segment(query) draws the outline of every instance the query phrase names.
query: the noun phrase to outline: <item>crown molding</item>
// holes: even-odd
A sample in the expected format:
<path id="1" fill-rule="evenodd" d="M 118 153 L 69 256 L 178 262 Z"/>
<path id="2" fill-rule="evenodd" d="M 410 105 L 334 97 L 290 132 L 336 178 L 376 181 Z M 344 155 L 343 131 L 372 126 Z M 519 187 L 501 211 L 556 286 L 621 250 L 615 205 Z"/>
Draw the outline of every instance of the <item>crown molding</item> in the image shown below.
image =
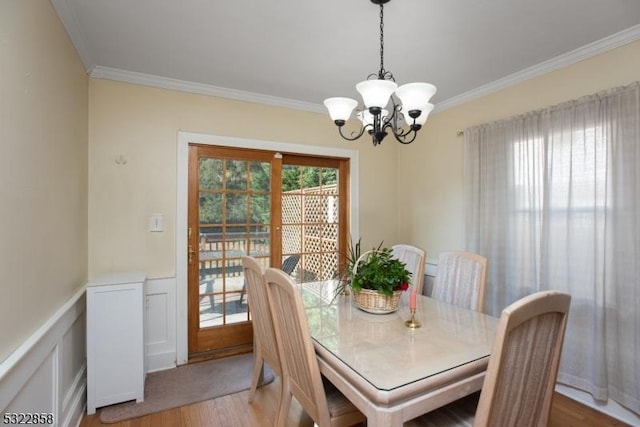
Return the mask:
<path id="1" fill-rule="evenodd" d="M 435 104 L 434 112 L 439 112 L 496 92 L 503 89 L 573 64 L 640 39 L 640 24 L 546 61 Z M 323 114 L 327 114 L 324 105 L 307 102 L 204 84 L 112 68 L 96 65 L 88 70 L 89 77 L 95 78 L 106 79 L 166 89 L 224 98 Z"/>
<path id="2" fill-rule="evenodd" d="M 607 37 L 581 47 L 510 75 L 443 101 L 436 104 L 434 112 L 442 111 L 490 94 L 505 88 L 568 66 L 605 52 L 635 41 L 640 40 L 640 25 L 636 25 Z"/>
<path id="3" fill-rule="evenodd" d="M 192 82 L 147 74 L 100 66 L 99 65 L 92 68 L 89 72 L 90 77 L 95 78 L 106 79 L 147 86 L 192 93 L 218 97 L 273 106 L 318 113 L 325 113 L 326 109 L 323 105 L 267 95 Z"/>

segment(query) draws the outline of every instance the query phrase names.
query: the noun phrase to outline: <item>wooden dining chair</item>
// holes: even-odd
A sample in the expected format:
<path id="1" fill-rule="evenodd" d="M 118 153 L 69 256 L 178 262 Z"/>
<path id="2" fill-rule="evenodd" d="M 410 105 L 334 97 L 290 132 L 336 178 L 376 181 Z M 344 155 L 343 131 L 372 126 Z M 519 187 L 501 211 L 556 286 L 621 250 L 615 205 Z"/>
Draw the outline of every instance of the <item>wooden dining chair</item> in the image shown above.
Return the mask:
<path id="1" fill-rule="evenodd" d="M 571 298 L 569 294 L 558 291 L 543 291 L 525 297 L 515 302 L 503 310 L 499 322 L 485 378 L 475 413 L 469 412 L 469 402 L 473 397 L 460 400 L 410 421 L 404 425 L 408 427 L 427 426 L 433 427 L 459 425 L 472 425 L 476 427 L 547 427 L 557 375 Z"/>
<path id="2" fill-rule="evenodd" d="M 266 362 L 277 375 L 282 377 L 282 371 L 268 298 L 266 284 L 264 280 L 264 269 L 255 258 L 248 256 L 242 256 L 242 263 L 244 272 L 250 312 L 252 316 L 252 321 L 254 337 L 254 365 L 251 385 L 249 393 L 249 402 L 253 401 L 256 390 L 264 375 L 264 363 Z"/>
<path id="3" fill-rule="evenodd" d="M 466 251 L 449 251 L 440 253 L 438 267 L 433 286 L 432 297 L 436 299 L 467 308 L 482 312 L 484 305 L 487 262 L 486 258 L 478 254 Z"/>
<path id="4" fill-rule="evenodd" d="M 411 274 L 412 282 L 412 286 L 414 286 L 414 290 L 419 294 L 423 294 L 424 273 L 426 254 L 424 250 L 415 246 L 403 244 L 398 244 L 391 247 L 393 257 L 398 259 L 406 264 L 406 268 Z"/>
<path id="5" fill-rule="evenodd" d="M 278 346 L 282 369 L 282 391 L 276 426 L 283 427 L 287 419 L 293 396 L 319 427 L 338 426 L 347 426 L 357 424 L 365 420 L 364 415 L 345 397 L 336 388 L 324 386 L 310 333 L 299 286 L 286 274 L 279 269 L 269 268 L 265 272 L 270 307 L 274 323 L 276 339 Z"/>

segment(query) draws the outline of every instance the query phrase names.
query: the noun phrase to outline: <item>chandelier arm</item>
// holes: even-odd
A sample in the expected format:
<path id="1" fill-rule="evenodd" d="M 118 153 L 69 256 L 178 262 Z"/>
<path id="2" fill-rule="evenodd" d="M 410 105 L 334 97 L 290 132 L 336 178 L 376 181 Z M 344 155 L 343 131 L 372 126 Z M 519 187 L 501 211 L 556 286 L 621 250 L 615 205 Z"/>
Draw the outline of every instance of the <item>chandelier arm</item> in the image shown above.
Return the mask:
<path id="1" fill-rule="evenodd" d="M 369 125 L 365 126 L 361 126 L 361 128 L 359 132 L 356 136 L 350 137 L 346 136 L 342 131 L 342 126 L 338 126 L 339 133 L 342 138 L 349 141 L 353 141 L 361 137 L 363 134 L 365 130 Z"/>
<path id="2" fill-rule="evenodd" d="M 402 108 L 400 104 L 395 102 L 393 95 L 390 99 L 392 106 L 392 112 L 390 116 L 384 121 L 384 127 L 390 126 L 395 135 L 398 125 L 398 116 Z"/>
<path id="3" fill-rule="evenodd" d="M 408 136 L 413 130 L 414 129 L 408 129 L 406 130 L 401 127 L 398 127 L 394 119 L 393 122 L 390 118 L 389 120 L 385 121 L 383 125 L 381 126 L 381 130 L 384 131 L 388 128 L 389 128 L 396 138 L 401 137 L 399 138 L 404 138 Z"/>
<path id="4" fill-rule="evenodd" d="M 398 134 L 396 132 L 392 132 L 396 140 L 402 144 L 406 145 L 411 143 L 416 139 L 417 135 L 417 131 L 412 129 L 412 130 Z M 410 140 L 406 140 L 406 137 L 410 136 L 412 133 L 412 137 Z"/>
<path id="5" fill-rule="evenodd" d="M 382 132 L 389 127 L 396 140 L 401 143 L 406 145 L 412 143 L 416 139 L 419 128 L 414 128 L 413 126 L 408 129 L 404 129 L 398 125 L 397 121 L 398 119 L 398 114 L 401 109 L 400 105 L 399 105 L 394 102 L 393 105 L 394 106 L 392 115 L 383 123 L 382 128 Z M 409 141 L 406 139 L 410 137 Z"/>

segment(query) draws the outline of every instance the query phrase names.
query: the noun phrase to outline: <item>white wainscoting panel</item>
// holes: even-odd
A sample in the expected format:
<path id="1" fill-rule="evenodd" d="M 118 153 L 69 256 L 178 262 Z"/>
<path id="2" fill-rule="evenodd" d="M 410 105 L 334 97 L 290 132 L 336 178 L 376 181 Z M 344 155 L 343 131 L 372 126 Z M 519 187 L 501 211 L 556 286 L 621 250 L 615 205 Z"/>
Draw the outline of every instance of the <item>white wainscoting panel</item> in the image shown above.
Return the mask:
<path id="1" fill-rule="evenodd" d="M 0 365 L 0 414 L 9 413 L 53 413 L 53 426 L 78 426 L 84 413 L 86 384 L 85 307 L 85 291 L 84 286 L 46 322 Z"/>
<path id="2" fill-rule="evenodd" d="M 176 367 L 176 278 L 161 278 L 159 279 L 147 279 L 145 288 L 146 292 L 146 306 L 145 335 L 147 362 L 146 360 L 147 372 L 151 372 Z"/>

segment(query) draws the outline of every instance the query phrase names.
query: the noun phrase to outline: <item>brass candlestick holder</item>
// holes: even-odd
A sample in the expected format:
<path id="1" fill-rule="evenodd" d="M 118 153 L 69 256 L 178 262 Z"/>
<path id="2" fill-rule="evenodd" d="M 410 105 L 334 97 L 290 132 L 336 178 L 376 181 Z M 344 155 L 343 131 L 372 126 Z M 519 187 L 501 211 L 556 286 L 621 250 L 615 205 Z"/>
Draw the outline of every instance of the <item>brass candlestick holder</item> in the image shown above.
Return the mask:
<path id="1" fill-rule="evenodd" d="M 404 323 L 406 327 L 413 329 L 415 329 L 421 327 L 421 323 L 417 320 L 415 318 L 415 309 L 411 309 L 413 310 L 410 310 L 411 318 Z"/>

